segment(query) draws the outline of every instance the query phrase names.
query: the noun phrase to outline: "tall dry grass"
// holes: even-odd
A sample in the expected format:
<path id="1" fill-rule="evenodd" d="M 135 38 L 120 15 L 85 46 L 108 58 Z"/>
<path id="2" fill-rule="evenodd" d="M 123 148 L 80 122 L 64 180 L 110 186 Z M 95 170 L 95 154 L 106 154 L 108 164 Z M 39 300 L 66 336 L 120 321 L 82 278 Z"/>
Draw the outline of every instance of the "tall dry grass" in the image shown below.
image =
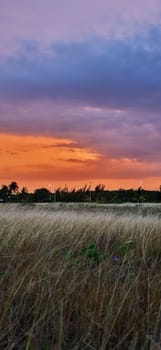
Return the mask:
<path id="1" fill-rule="evenodd" d="M 0 210 L 0 350 L 54 350 L 120 349 L 124 350 L 147 349 L 153 350 L 161 348 L 161 219 L 156 215 L 129 214 L 123 215 L 111 211 L 84 210 L 62 209 L 54 210 L 43 207 L 24 207 L 12 205 L 1 205 Z"/>

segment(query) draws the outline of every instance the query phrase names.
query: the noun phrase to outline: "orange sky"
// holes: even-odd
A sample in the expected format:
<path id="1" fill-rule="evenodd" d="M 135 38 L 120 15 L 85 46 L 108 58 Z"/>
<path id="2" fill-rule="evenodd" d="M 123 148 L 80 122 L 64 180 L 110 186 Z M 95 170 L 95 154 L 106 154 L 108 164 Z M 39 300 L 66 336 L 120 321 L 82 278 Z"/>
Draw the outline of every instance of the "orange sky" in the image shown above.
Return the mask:
<path id="1" fill-rule="evenodd" d="M 132 187 L 137 188 L 140 184 L 145 188 L 150 188 L 155 189 L 159 188 L 160 182 L 159 177 L 154 177 L 152 171 L 154 170 L 159 172 L 158 164 L 151 164 L 151 172 L 148 178 L 146 176 L 147 172 L 149 175 L 149 163 L 140 163 L 134 159 L 113 159 L 112 156 L 105 159 L 102 155 L 95 152 L 90 149 L 80 147 L 70 139 L 61 139 L 49 137 L 41 137 L 0 134 L 0 184 L 6 183 L 7 184 L 11 181 L 17 181 L 20 187 L 25 186 L 30 190 L 42 186 L 48 187 L 50 183 L 53 190 L 57 187 L 67 184 L 69 188 L 81 186 L 86 184 L 94 186 L 98 183 L 104 183 L 108 189 L 128 188 Z"/>

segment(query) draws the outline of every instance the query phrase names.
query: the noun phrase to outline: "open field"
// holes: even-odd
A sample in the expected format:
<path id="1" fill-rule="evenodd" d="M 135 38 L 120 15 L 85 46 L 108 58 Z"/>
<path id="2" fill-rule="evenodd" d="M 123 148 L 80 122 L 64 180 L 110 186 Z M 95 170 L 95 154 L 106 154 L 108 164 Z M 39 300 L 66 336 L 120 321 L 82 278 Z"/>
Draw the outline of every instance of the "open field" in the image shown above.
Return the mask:
<path id="1" fill-rule="evenodd" d="M 82 205 L 8 205 L 0 204 L 0 350 L 112 350 L 116 349 L 127 350 L 153 350 L 161 349 L 161 206 L 135 205 L 114 206 Z"/>

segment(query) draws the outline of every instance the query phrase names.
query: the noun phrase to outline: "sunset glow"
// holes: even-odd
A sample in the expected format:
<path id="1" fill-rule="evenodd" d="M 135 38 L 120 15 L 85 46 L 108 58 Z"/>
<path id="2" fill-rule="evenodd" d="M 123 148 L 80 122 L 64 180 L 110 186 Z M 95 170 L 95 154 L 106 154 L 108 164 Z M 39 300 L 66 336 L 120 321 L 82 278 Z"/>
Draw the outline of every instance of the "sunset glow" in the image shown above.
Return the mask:
<path id="1" fill-rule="evenodd" d="M 139 178 L 137 178 L 138 171 L 141 178 L 144 178 L 144 184 L 150 188 L 151 180 L 155 187 L 159 186 L 159 178 L 157 183 L 155 178 L 146 179 L 146 174 L 148 170 L 149 164 L 145 162 L 143 165 L 135 160 L 127 159 L 116 160 L 111 158 L 104 159 L 101 155 L 93 152 L 89 149 L 81 148 L 70 139 L 62 139 L 47 137 L 41 137 L 0 134 L 0 146 L 1 162 L 0 167 L 2 183 L 11 181 L 16 178 L 20 182 L 21 186 L 25 185 L 32 190 L 37 186 L 48 186 L 49 182 L 52 183 L 53 189 L 62 185 L 68 184 L 70 188 L 82 186 L 87 184 L 93 187 L 98 183 L 102 182 L 106 184 L 107 188 L 115 188 L 117 186 L 126 188 L 139 185 Z M 153 163 L 150 168 L 152 172 L 157 170 L 157 164 Z"/>
<path id="2" fill-rule="evenodd" d="M 14 0 L 14 7 L 10 0 L 1 0 L 0 33 L 1 37 L 0 50 L 0 185 L 14 180 L 32 190 L 40 186 L 47 187 L 50 182 L 53 189 L 59 186 L 79 187 L 87 184 L 93 186 L 103 182 L 107 188 L 137 188 L 141 182 L 146 189 L 158 189 L 161 183 L 161 98 L 160 54 L 161 40 L 160 16 L 161 4 L 159 0 L 134 1 L 135 3 L 124 0 L 110 2 L 106 0 L 94 1 L 54 1 L 50 0 L 35 2 L 28 0 Z"/>

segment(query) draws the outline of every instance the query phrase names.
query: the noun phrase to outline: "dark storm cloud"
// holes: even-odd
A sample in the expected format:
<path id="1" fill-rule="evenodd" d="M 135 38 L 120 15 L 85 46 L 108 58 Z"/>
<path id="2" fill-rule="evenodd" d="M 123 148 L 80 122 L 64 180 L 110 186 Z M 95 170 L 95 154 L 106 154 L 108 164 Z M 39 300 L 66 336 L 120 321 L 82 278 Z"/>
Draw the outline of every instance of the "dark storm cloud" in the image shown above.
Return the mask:
<path id="1" fill-rule="evenodd" d="M 129 158 L 141 161 L 159 161 L 161 156 L 161 120 L 160 116 L 161 106 L 161 33 L 159 29 L 151 27 L 147 36 L 107 40 L 93 39 L 83 42 L 51 44 L 47 51 L 43 51 L 36 41 L 28 41 L 23 43 L 20 51 L 15 55 L 0 60 L 0 132 L 23 134 L 44 135 L 50 135 L 69 138 L 80 146 L 87 146 L 97 151 L 105 157 L 111 156 L 115 159 L 122 158 Z"/>
<path id="2" fill-rule="evenodd" d="M 160 73 L 161 69 L 161 32 L 152 27 L 147 38 L 119 39 L 104 41 L 100 41 L 96 39 L 87 42 L 67 44 L 59 43 L 52 46 L 47 54 L 43 54 L 37 43 L 33 42 L 27 42 L 18 56 L 8 58 L 0 62 L 1 79 L 0 80 L 0 98 L 7 99 L 43 99 L 47 98 L 57 101 L 69 101 L 73 103 L 88 104 L 103 107 L 122 108 L 136 108 L 156 110 L 161 108 L 161 77 Z"/>

